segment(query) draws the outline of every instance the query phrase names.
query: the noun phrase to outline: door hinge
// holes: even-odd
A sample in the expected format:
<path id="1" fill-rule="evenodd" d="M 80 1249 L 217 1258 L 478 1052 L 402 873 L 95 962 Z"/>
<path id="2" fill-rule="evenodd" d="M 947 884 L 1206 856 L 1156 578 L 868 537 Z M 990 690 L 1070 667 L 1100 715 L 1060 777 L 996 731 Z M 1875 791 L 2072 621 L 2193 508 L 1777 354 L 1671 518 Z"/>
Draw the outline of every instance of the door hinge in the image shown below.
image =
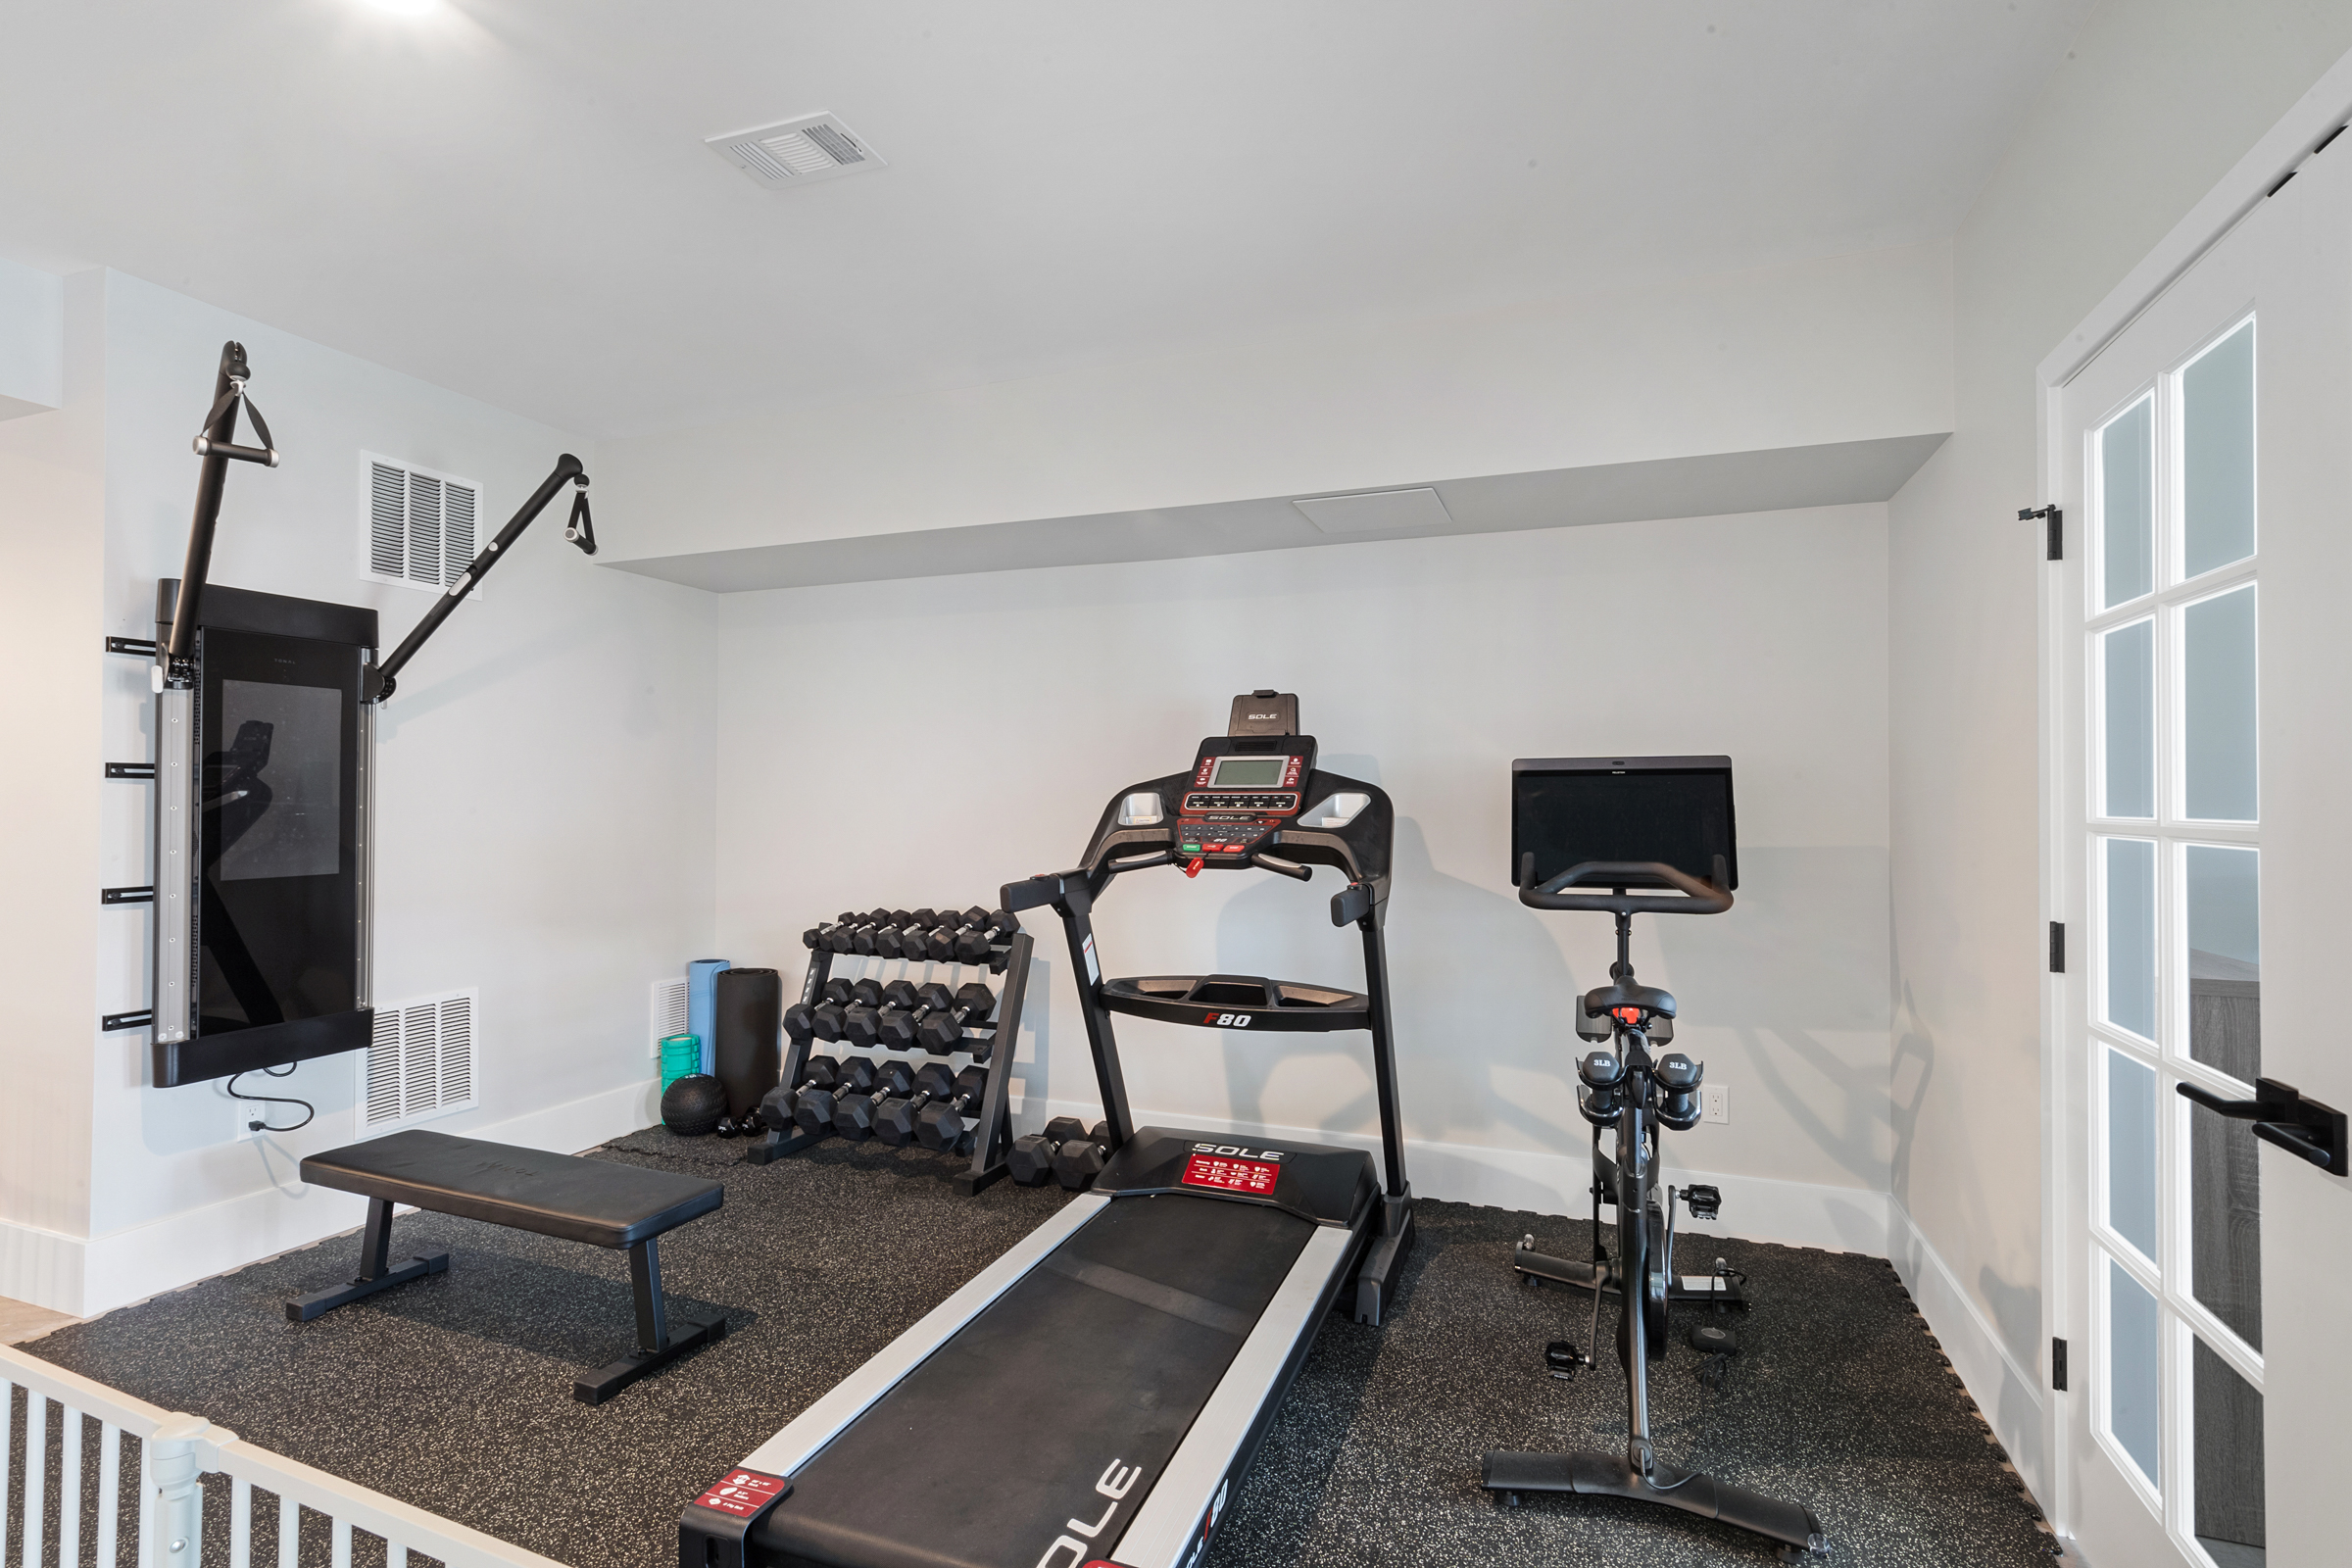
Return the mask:
<path id="1" fill-rule="evenodd" d="M 2065 1339 L 2053 1337 L 2052 1343 L 2051 1385 L 2054 1391 L 2065 1392 L 2068 1388 L 2068 1343 Z"/>
<path id="2" fill-rule="evenodd" d="M 2049 505 L 2040 508 L 2021 510 L 2018 514 L 2019 520 L 2044 519 L 2046 523 L 2046 560 L 2055 562 L 2063 560 L 2063 513 L 2057 505 Z"/>
<path id="3" fill-rule="evenodd" d="M 2053 921 L 2049 923 L 2048 944 L 2048 965 L 2050 973 L 2061 974 L 2066 973 L 2066 928 L 2063 922 Z"/>

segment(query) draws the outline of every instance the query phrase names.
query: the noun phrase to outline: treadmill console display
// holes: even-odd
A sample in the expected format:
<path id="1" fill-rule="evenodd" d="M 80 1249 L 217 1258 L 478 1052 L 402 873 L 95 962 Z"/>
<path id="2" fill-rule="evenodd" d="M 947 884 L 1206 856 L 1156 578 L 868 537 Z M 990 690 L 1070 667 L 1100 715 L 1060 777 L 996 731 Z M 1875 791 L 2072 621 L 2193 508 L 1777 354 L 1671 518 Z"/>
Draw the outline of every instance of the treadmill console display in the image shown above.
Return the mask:
<path id="1" fill-rule="evenodd" d="M 1214 1153 L 1195 1152 L 1189 1158 L 1180 1182 L 1184 1186 L 1201 1187 L 1269 1197 L 1274 1191 L 1282 1169 L 1278 1163 L 1260 1159 L 1244 1158 Z"/>
<path id="2" fill-rule="evenodd" d="M 1246 857 L 1260 841 L 1298 815 L 1301 806 L 1300 782 L 1313 770 L 1314 741 L 1305 737 L 1213 737 L 1203 741 L 1191 781 L 1179 807 L 1177 855 L 1180 858 L 1210 863 L 1242 863 L 1216 857 Z"/>

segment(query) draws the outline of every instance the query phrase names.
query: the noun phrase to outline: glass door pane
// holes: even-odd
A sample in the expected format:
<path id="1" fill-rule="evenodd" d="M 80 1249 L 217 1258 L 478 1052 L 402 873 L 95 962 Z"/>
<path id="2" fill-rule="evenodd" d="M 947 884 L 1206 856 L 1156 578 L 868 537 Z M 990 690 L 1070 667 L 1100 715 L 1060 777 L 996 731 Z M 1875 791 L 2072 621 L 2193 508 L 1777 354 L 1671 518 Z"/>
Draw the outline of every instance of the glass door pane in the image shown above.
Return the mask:
<path id="1" fill-rule="evenodd" d="M 2181 371 L 2182 461 L 2181 575 L 2188 578 L 2254 554 L 2255 487 L 2254 326 L 2248 320 Z"/>
<path id="2" fill-rule="evenodd" d="M 2161 1368 L 2161 1331 L 2157 1299 L 2118 1262 L 2108 1259 L 2107 1413 L 2109 1431 L 2152 1489 L 2160 1489 Z"/>
<path id="3" fill-rule="evenodd" d="M 2155 816 L 2155 622 L 2146 618 L 2106 633 L 2101 637 L 2102 768 L 2103 790 L 2099 813 L 2109 817 L 2143 818 Z"/>
<path id="4" fill-rule="evenodd" d="M 2189 1106 L 2188 1204 L 2190 1220 L 2191 1289 L 2195 1298 L 2255 1351 L 2262 1348 L 2258 1144 L 2247 1122 L 2226 1118 L 2201 1106 Z"/>
<path id="5" fill-rule="evenodd" d="M 2181 725 L 2186 817 L 2211 821 L 2253 821 L 2257 814 L 2256 717 L 2256 603 L 2253 585 L 2188 605 L 2181 614 L 2183 650 Z"/>
<path id="6" fill-rule="evenodd" d="M 2184 847 L 2185 953 L 2189 1027 L 2188 1048 L 2191 1058 L 2249 1085 L 2260 1075 L 2259 852 L 2255 849 L 2192 844 Z"/>
<path id="7" fill-rule="evenodd" d="M 2112 1048 L 2106 1054 L 2108 1093 L 2107 1165 L 2108 1181 L 2108 1222 L 2112 1229 L 2153 1263 L 2158 1257 L 2158 1158 L 2157 1075 L 2154 1069 Z"/>
<path id="8" fill-rule="evenodd" d="M 2156 844 L 2151 840 L 2113 838 L 2104 840 L 2106 1019 L 2116 1026 L 2153 1042 L 2157 1033 L 2156 934 Z"/>
<path id="9" fill-rule="evenodd" d="M 2193 1534 L 2218 1568 L 2263 1568 L 2266 1548 L 2263 1396 L 2200 1339 L 2193 1342 L 2191 1382 L 2194 1475 Z"/>
<path id="10" fill-rule="evenodd" d="M 2140 400 L 2100 431 L 2098 443 L 2100 584 L 2102 608 L 2119 605 L 2150 592 L 2154 585 L 2154 404 L 2152 396 Z"/>

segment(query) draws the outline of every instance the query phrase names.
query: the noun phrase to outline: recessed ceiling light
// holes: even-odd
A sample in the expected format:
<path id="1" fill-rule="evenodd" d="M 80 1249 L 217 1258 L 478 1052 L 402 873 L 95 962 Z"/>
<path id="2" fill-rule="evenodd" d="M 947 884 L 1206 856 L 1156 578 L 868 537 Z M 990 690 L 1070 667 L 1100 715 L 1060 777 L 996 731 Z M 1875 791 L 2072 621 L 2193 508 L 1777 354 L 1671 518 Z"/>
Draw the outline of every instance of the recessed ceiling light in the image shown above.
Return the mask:
<path id="1" fill-rule="evenodd" d="M 365 0 L 366 4 L 374 9 L 395 15 L 410 17 L 422 16 L 438 8 L 440 0 Z"/>
<path id="2" fill-rule="evenodd" d="M 797 185 L 888 167 L 885 159 L 831 113 L 820 113 L 777 123 L 708 138 L 705 143 L 760 184 L 770 188 Z"/>

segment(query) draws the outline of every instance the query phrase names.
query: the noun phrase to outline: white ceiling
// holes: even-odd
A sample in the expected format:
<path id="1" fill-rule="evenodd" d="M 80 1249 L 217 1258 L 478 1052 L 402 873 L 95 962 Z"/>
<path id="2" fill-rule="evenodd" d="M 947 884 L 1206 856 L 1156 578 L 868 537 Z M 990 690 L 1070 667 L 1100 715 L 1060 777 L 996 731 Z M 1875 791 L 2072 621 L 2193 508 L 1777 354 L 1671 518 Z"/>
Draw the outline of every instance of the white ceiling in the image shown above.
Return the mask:
<path id="1" fill-rule="evenodd" d="M 2091 0 L 1551 0 L 1538 4 L 1266 0 L 781 3 L 777 0 L 443 0 L 416 19 L 359 0 L 19 0 L 0 15 L 0 254 L 57 270 L 104 264 L 586 436 L 640 432 L 761 405 L 979 383 L 1344 318 L 1382 321 L 1548 296 L 1632 277 L 1717 271 L 1936 238 L 1951 232 Z M 701 144 L 706 136 L 830 109 L 891 161 L 885 172 L 795 190 L 762 190 Z"/>

